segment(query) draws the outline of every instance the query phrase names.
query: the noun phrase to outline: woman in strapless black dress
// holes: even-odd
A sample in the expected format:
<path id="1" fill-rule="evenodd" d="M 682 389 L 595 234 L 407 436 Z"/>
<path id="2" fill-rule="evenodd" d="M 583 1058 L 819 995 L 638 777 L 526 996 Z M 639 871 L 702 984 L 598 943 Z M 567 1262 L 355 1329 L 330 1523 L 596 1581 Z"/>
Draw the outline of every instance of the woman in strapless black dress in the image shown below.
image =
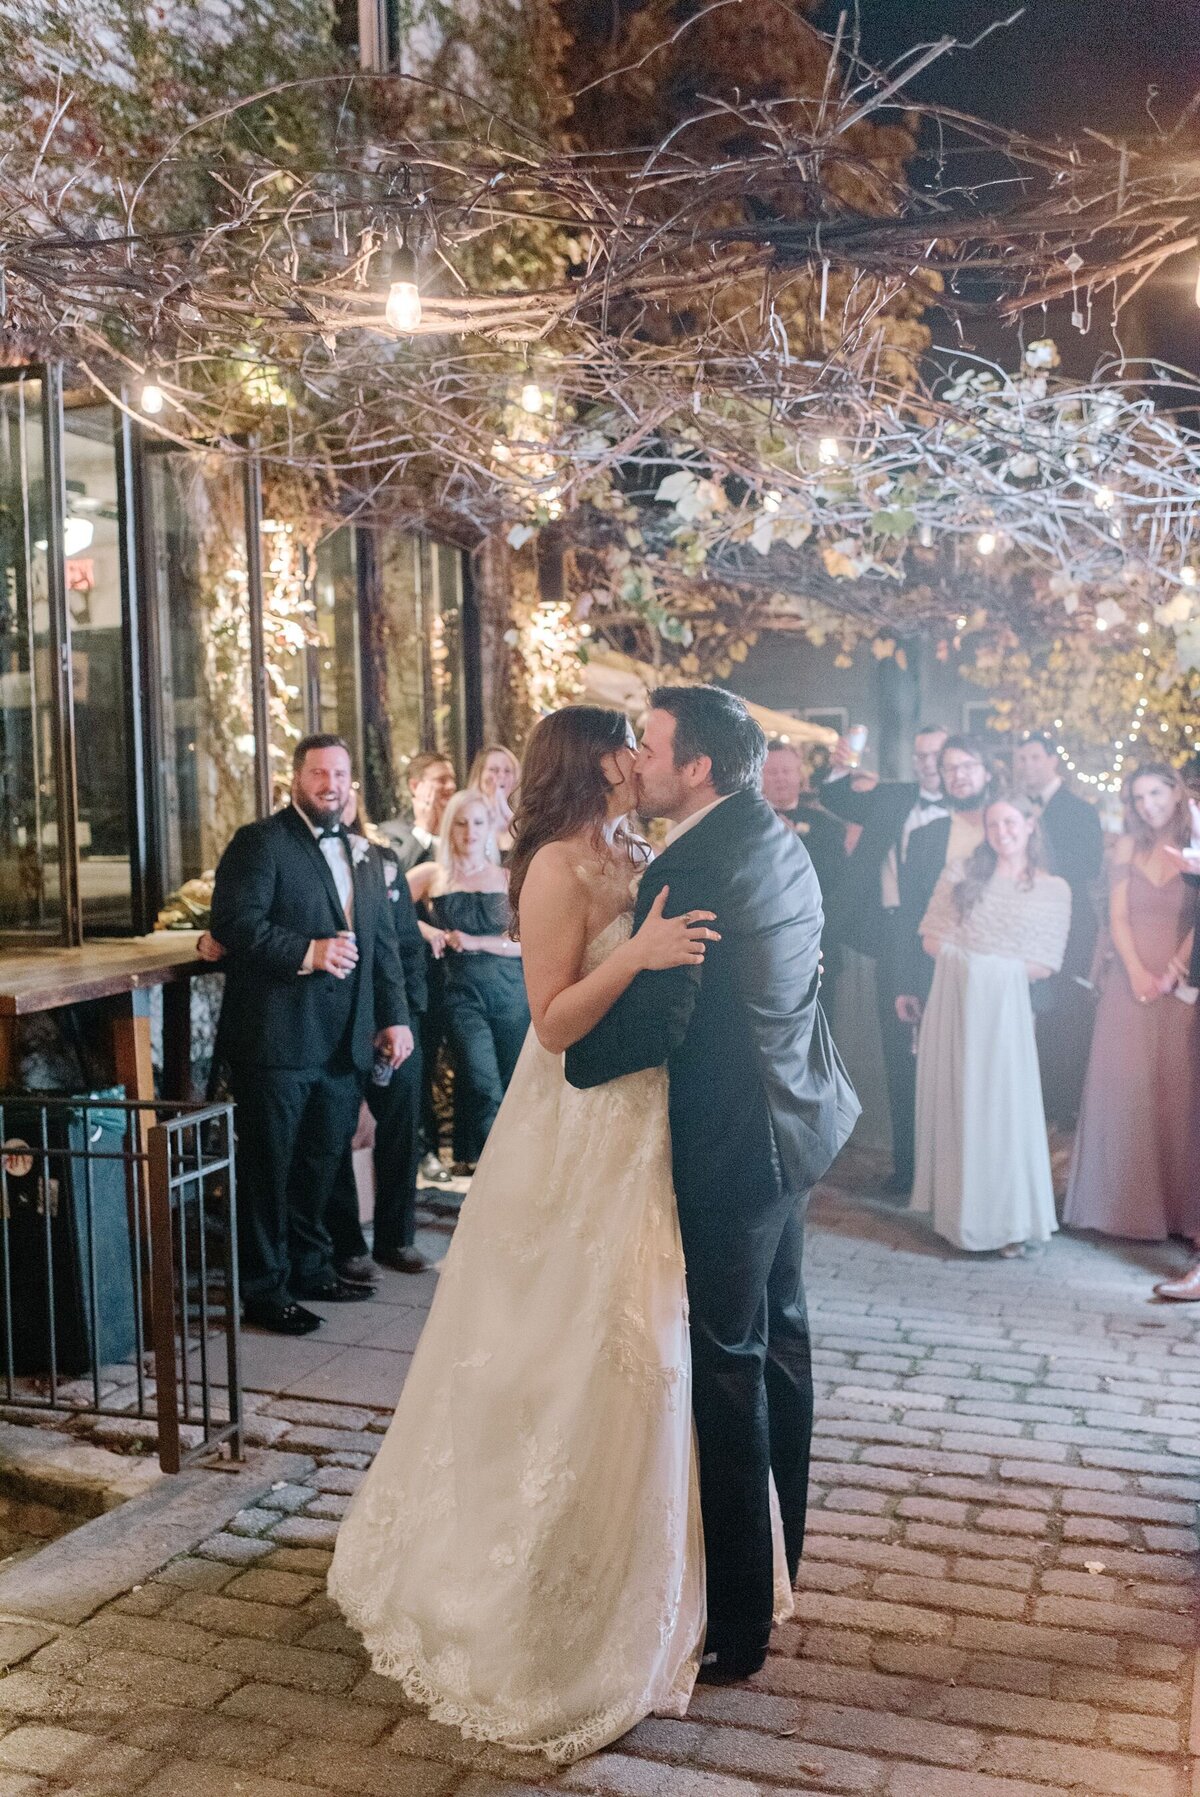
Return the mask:
<path id="1" fill-rule="evenodd" d="M 509 912 L 506 871 L 489 858 L 490 815 L 482 796 L 468 787 L 450 802 L 444 817 L 436 862 L 412 869 L 407 878 L 415 899 L 425 906 L 429 920 L 446 933 L 445 976 L 445 1025 L 455 1067 L 456 1139 L 467 1162 L 476 1162 L 506 1091 L 530 1025 L 519 947 L 508 934 Z"/>

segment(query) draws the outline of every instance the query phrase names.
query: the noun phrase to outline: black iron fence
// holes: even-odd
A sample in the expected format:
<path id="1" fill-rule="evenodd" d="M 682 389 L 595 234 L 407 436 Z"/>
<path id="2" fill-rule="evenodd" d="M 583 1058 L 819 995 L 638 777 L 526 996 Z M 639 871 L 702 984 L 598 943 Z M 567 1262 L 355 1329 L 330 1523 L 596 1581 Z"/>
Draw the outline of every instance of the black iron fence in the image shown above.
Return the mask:
<path id="1" fill-rule="evenodd" d="M 0 1097 L 0 1404 L 20 1409 L 93 1415 L 156 1424 L 160 1463 L 167 1473 L 223 1447 L 240 1460 L 242 1439 L 233 1116 L 231 1104 L 193 1105 L 125 1101 L 120 1090 L 75 1097 L 18 1094 Z"/>

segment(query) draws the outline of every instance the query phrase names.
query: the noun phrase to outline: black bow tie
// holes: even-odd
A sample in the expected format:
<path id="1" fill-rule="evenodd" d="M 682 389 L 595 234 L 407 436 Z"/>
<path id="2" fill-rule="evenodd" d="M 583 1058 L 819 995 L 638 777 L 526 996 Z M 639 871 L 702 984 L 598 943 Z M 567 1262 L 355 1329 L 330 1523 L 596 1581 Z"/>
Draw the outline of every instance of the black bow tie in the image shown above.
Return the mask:
<path id="1" fill-rule="evenodd" d="M 317 833 L 318 841 L 342 839 L 343 831 L 340 824 L 335 824 L 330 826 L 319 829 Z"/>

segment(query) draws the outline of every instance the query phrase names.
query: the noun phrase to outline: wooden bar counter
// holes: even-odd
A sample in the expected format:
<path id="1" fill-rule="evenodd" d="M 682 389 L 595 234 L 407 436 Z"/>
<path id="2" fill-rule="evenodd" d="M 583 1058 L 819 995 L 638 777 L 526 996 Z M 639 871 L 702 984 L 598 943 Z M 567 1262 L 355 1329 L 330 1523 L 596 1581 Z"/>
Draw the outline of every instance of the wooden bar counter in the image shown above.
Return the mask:
<path id="1" fill-rule="evenodd" d="M 199 931 L 160 931 L 141 938 L 98 940 L 79 947 L 0 951 L 0 1090 L 11 1090 L 16 1075 L 15 1036 L 17 1019 L 94 999 L 106 1001 L 111 1015 L 116 1076 L 131 1101 L 154 1099 L 150 1039 L 149 988 L 163 986 L 163 1096 L 182 1100 L 190 1097 L 190 980 L 213 968 L 196 954 Z"/>

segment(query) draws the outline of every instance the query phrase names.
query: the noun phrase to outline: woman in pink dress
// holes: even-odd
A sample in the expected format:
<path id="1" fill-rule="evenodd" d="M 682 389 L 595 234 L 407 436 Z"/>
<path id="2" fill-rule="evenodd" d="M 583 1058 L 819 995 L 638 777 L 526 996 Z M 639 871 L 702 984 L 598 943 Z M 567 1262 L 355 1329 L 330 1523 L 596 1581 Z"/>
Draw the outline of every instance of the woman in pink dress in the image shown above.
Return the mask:
<path id="1" fill-rule="evenodd" d="M 1064 1214 L 1066 1224 L 1126 1238 L 1158 1241 L 1174 1235 L 1200 1242 L 1200 1119 L 1195 1101 L 1200 1064 L 1200 1016 L 1188 978 L 1198 898 L 1169 852 L 1188 842 L 1191 834 L 1186 792 L 1178 773 L 1166 763 L 1152 763 L 1133 772 L 1124 784 L 1127 833 L 1118 841 L 1110 872 L 1110 926 L 1115 952 L 1105 969 Z"/>

